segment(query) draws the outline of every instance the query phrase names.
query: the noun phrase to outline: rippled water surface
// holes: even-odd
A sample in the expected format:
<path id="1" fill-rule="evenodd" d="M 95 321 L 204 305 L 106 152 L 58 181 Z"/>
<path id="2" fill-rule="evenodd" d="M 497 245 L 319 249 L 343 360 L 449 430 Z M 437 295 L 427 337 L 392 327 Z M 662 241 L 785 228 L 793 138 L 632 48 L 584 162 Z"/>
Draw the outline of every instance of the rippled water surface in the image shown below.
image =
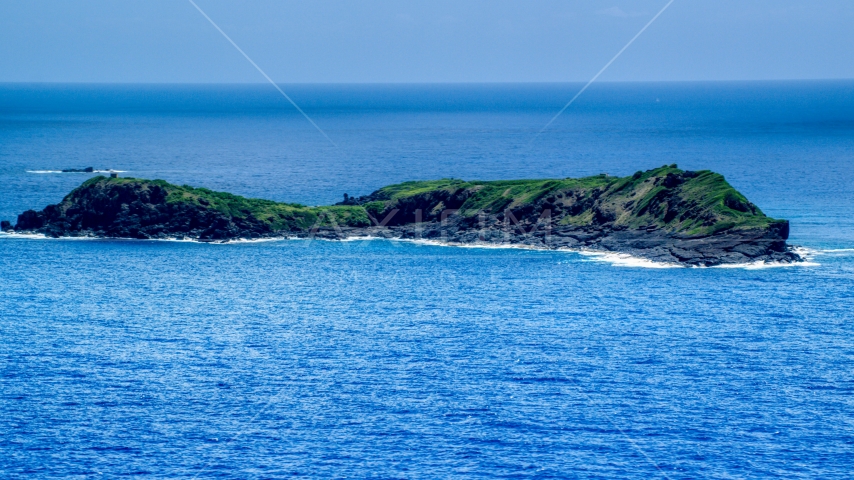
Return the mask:
<path id="1" fill-rule="evenodd" d="M 635 84 L 594 86 L 539 140 L 530 139 L 579 86 L 292 86 L 287 89 L 340 147 L 336 149 L 264 87 L 0 86 L 0 220 L 56 202 L 88 175 L 27 172 L 91 166 L 266 198 L 316 204 L 336 201 L 345 192 L 362 195 L 390 182 L 453 176 L 469 179 L 578 176 L 605 172 L 620 175 L 665 164 L 718 171 L 770 215 L 792 220 L 792 241 L 809 251 L 811 266 L 725 269 L 642 268 L 579 253 L 448 247 L 385 241 L 282 241 L 221 245 L 169 242 L 0 238 L 0 471 L 3 477 L 64 477 L 263 478 L 293 476 L 351 478 L 848 478 L 854 466 L 854 131 L 854 82 L 752 84 Z"/>

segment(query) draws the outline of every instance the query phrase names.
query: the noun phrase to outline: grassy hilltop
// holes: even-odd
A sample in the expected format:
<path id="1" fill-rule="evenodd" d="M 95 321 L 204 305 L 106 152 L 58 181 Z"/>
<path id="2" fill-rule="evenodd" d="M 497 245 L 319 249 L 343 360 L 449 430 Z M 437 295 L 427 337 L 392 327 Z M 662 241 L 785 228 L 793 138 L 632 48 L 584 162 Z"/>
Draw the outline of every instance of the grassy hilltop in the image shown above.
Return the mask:
<path id="1" fill-rule="evenodd" d="M 206 188 L 197 188 L 186 185 L 178 186 L 162 180 L 150 180 L 127 177 L 119 178 L 110 178 L 99 176 L 89 179 L 63 199 L 63 203 L 74 203 L 77 196 L 84 195 L 92 187 L 105 187 L 111 185 L 133 186 L 144 191 L 158 187 L 166 192 L 165 203 L 173 205 L 186 204 L 216 211 L 233 218 L 245 218 L 252 217 L 269 225 L 273 231 L 292 231 L 305 230 L 318 226 L 330 226 L 335 222 L 340 225 L 364 227 L 370 226 L 370 221 L 364 208 L 348 206 L 309 207 L 295 203 L 283 203 L 262 199 L 248 198 L 224 192 L 213 191 Z"/>
<path id="2" fill-rule="evenodd" d="M 506 210 L 538 213 L 548 208 L 562 225 L 582 226 L 607 223 L 631 229 L 656 227 L 669 232 L 690 235 L 707 235 L 735 228 L 762 228 L 781 221 L 770 218 L 731 186 L 722 175 L 709 171 L 687 172 L 672 165 L 633 174 L 627 178 L 603 175 L 574 179 L 515 180 L 478 182 L 451 179 L 409 182 L 388 186 L 357 200 L 376 218 L 413 199 L 436 198 L 439 191 L 463 201 L 452 207 L 441 201 L 434 204 L 432 209 L 457 208 L 462 216 L 475 216 L 482 212 L 499 215 Z"/>

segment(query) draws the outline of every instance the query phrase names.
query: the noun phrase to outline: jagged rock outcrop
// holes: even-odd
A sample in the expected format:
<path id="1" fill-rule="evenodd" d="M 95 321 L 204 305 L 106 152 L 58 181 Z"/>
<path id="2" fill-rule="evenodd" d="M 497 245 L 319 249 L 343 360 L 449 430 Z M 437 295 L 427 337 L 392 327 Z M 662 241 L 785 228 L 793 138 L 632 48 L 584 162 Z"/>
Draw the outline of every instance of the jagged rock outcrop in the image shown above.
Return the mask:
<path id="1" fill-rule="evenodd" d="M 99 181 L 89 183 L 73 192 L 59 204 L 49 206 L 40 212 L 29 210 L 19 216 L 14 230 L 36 232 L 55 237 L 68 236 L 87 236 L 143 239 L 185 237 L 207 240 L 221 240 L 237 238 L 256 238 L 272 233 L 269 225 L 248 215 L 244 217 L 236 217 L 198 203 L 167 201 L 168 187 L 150 182 L 111 181 L 100 176 Z"/>

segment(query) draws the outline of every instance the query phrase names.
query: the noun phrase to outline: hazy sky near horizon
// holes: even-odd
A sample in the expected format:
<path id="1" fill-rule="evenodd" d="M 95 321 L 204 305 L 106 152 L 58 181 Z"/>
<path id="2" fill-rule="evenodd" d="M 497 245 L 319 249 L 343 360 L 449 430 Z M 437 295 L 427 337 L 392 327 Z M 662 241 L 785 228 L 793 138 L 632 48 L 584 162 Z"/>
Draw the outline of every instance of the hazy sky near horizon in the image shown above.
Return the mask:
<path id="1" fill-rule="evenodd" d="M 589 80 L 668 0 L 473 0 L 245 1 L 195 0 L 277 83 L 346 82 L 556 82 Z M 0 82 L 263 82 L 263 77 L 185 0 L 112 1 L 0 0 Z M 677 0 L 599 79 L 603 81 L 737 80 L 854 78 L 854 0 Z"/>

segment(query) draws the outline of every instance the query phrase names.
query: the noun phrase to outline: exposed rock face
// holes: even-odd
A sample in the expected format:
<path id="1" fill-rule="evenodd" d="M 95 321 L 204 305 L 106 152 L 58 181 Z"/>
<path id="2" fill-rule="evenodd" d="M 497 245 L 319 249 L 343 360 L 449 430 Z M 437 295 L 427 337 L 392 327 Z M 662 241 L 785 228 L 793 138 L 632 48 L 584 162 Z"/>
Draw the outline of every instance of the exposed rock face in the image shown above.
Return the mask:
<path id="1" fill-rule="evenodd" d="M 479 243 L 524 245 L 541 248 L 587 249 L 625 253 L 659 262 L 701 266 L 755 262 L 795 262 L 801 259 L 786 246 L 788 223 L 766 229 L 739 230 L 706 236 L 686 236 L 654 230 L 614 228 L 608 225 L 584 227 L 550 226 L 541 220 L 527 218 L 518 224 L 509 225 L 496 218 L 488 218 L 478 226 L 451 218 L 451 221 L 426 223 L 418 227 L 411 225 L 390 227 L 386 236 L 404 238 L 424 238 L 452 244 L 464 244 Z"/>
<path id="2" fill-rule="evenodd" d="M 261 237 L 272 233 L 270 226 L 251 217 L 236 218 L 216 210 L 186 202 L 166 202 L 168 192 L 164 187 L 143 182 L 121 183 L 102 181 L 74 191 L 61 204 L 48 206 L 40 212 L 29 210 L 19 216 L 15 230 L 36 232 L 55 237 L 68 236 L 87 236 L 142 239 L 186 237 L 204 240 L 218 240 Z"/>
<path id="3" fill-rule="evenodd" d="M 453 245 L 479 244 L 528 246 L 534 248 L 555 249 L 594 250 L 625 253 L 659 262 L 697 266 L 709 266 L 757 262 L 796 262 L 802 259 L 785 244 L 788 233 L 788 223 L 780 223 L 765 229 L 760 228 L 731 231 L 705 236 L 690 236 L 670 233 L 653 229 L 628 229 L 605 224 L 581 227 L 556 225 L 548 219 L 533 215 L 510 220 L 492 216 L 467 218 L 451 215 L 443 221 L 432 220 L 420 223 L 391 224 L 385 227 L 353 228 L 344 227 L 319 229 L 313 236 L 331 239 L 366 236 L 407 239 L 425 239 Z"/>
<path id="4" fill-rule="evenodd" d="M 592 249 L 627 253 L 657 261 L 703 266 L 761 261 L 792 262 L 801 260 L 786 244 L 790 228 L 787 221 L 770 219 L 716 174 L 709 172 L 683 172 L 672 165 L 622 178 L 602 176 L 579 179 L 491 182 L 466 182 L 455 180 L 412 182 L 390 186 L 363 197 L 345 197 L 345 201 L 330 207 L 309 207 L 243 198 L 229 194 L 176 186 L 160 181 L 97 178 L 89 180 L 56 205 L 52 205 L 39 212 L 31 210 L 19 215 L 16 232 L 37 232 L 52 236 L 87 236 L 121 238 L 190 238 L 206 241 L 287 236 L 341 239 L 359 236 L 433 240 L 449 244 L 504 244 L 546 248 Z"/>

